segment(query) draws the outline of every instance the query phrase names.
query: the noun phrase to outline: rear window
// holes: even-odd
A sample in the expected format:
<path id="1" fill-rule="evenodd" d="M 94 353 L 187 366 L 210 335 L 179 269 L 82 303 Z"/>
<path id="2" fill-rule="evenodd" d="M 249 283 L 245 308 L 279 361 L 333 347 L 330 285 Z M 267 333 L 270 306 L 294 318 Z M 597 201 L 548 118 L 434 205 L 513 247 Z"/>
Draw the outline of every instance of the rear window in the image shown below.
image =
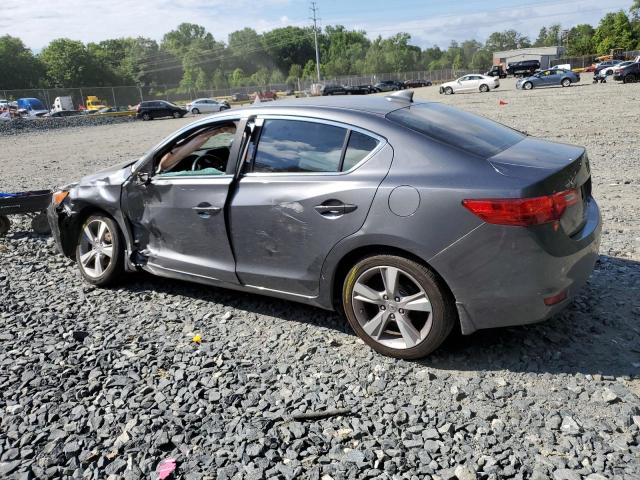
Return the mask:
<path id="1" fill-rule="evenodd" d="M 455 147 L 485 158 L 493 156 L 521 141 L 525 137 L 522 133 L 482 117 L 472 114 L 439 103 L 431 103 L 427 104 L 418 104 L 388 113 L 387 118 L 392 121 L 442 143 Z"/>

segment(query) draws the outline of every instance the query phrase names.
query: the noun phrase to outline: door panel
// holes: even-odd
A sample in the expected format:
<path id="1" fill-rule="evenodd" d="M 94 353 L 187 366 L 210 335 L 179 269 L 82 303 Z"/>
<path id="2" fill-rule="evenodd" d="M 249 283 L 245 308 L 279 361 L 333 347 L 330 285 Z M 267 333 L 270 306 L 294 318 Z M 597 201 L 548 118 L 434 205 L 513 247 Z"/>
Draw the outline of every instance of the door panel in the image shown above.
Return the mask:
<path id="1" fill-rule="evenodd" d="M 318 295 L 321 268 L 328 253 L 341 239 L 358 231 L 363 224 L 378 187 L 390 168 L 394 150 L 385 143 L 370 159 L 349 174 L 250 174 L 242 177 L 230 205 L 230 221 L 231 235 L 237 262 L 236 271 L 241 283 L 254 286 L 312 297 Z"/>
<path id="2" fill-rule="evenodd" d="M 165 178 L 155 177 L 149 185 L 138 185 L 132 182 L 125 186 L 127 214 L 132 223 L 135 241 L 140 247 L 150 266 L 228 282 L 237 283 L 233 255 L 228 240 L 223 209 L 233 177 L 232 175 L 205 178 L 186 177 L 178 178 Z"/>

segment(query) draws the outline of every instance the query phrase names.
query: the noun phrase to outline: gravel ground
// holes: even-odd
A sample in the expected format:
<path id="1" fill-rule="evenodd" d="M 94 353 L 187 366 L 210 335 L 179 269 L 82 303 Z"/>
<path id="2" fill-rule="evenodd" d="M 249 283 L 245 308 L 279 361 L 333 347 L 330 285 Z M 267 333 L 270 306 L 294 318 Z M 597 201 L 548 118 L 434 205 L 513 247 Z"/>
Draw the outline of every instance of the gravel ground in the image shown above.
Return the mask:
<path id="1" fill-rule="evenodd" d="M 589 283 L 565 313 L 538 325 L 480 332 L 468 337 L 453 336 L 440 350 L 422 362 L 397 361 L 377 355 L 356 338 L 338 315 L 288 302 L 141 275 L 131 276 L 119 289 L 94 289 L 82 283 L 72 263 L 55 253 L 51 239 L 30 233 L 26 219 L 14 221 L 13 231 L 0 243 L 0 478 L 151 478 L 160 460 L 175 457 L 178 466 L 173 478 L 319 479 L 368 478 L 399 479 L 640 479 L 640 187 L 638 108 L 640 85 L 590 85 L 588 77 L 582 86 L 518 92 L 510 79 L 496 92 L 439 97 L 436 87 L 419 90 L 418 97 L 437 99 L 495 119 L 533 135 L 584 145 L 589 149 L 596 197 L 601 206 L 605 223 L 600 259 Z M 0 137 L 3 158 L 0 191 L 51 187 L 141 153 L 184 123 L 187 119 L 77 128 Z M 194 333 L 203 336 L 200 344 L 192 342 Z M 327 418 L 307 418 L 321 412 Z"/>

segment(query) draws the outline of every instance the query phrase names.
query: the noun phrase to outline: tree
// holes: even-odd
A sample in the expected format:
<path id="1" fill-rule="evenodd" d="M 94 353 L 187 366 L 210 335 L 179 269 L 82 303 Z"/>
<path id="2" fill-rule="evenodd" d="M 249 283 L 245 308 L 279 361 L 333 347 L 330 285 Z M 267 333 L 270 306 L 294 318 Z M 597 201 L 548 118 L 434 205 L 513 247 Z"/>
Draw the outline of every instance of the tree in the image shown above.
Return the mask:
<path id="1" fill-rule="evenodd" d="M 488 38 L 485 44 L 485 48 L 492 52 L 499 51 L 530 47 L 531 44 L 528 38 L 514 30 L 507 30 L 502 32 L 493 32 Z"/>
<path id="2" fill-rule="evenodd" d="M 54 40 L 42 50 L 39 57 L 45 67 L 46 75 L 49 85 L 60 87 L 95 86 L 110 85 L 113 79 L 112 73 L 106 68 L 101 67 L 82 42 L 63 38 Z"/>
<path id="3" fill-rule="evenodd" d="M 474 54 L 469 65 L 472 70 L 481 71 L 487 70 L 491 67 L 493 60 L 492 53 L 485 49 L 481 49 L 474 53 Z"/>
<path id="4" fill-rule="evenodd" d="M 9 89 L 34 88 L 39 86 L 39 81 L 42 77 L 44 72 L 44 67 L 37 57 L 33 55 L 32 51 L 27 48 L 19 38 L 5 35 L 0 38 L 0 89 Z"/>
<path id="5" fill-rule="evenodd" d="M 595 31 L 591 25 L 587 24 L 579 24 L 569 30 L 567 42 L 567 54 L 571 56 L 578 56 L 589 55 L 595 52 L 595 48 L 593 38 Z"/>
<path id="6" fill-rule="evenodd" d="M 547 47 L 560 45 L 561 41 L 560 37 L 561 31 L 561 24 L 554 24 L 546 28 L 547 27 L 542 27 L 536 40 L 533 46 L 540 47 Z"/>
<path id="7" fill-rule="evenodd" d="M 633 37 L 632 26 L 629 18 L 623 10 L 617 12 L 606 14 L 601 20 L 594 34 L 593 39 L 596 51 L 599 54 L 609 53 L 610 49 L 619 48 L 630 50 L 635 46 L 636 42 Z"/>

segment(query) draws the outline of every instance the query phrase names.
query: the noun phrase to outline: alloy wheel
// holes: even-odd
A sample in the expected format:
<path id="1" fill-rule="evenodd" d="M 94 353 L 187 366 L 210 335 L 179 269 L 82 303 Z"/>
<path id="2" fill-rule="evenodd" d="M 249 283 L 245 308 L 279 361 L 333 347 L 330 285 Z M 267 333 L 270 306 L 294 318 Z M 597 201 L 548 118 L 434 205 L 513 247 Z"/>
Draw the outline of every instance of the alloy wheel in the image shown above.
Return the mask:
<path id="1" fill-rule="evenodd" d="M 396 349 L 409 349 L 421 343 L 428 335 L 432 326 L 432 306 L 427 294 L 424 289 L 416 279 L 408 273 L 400 268 L 389 266 L 377 266 L 364 271 L 357 279 L 353 287 L 352 296 L 353 311 L 359 324 L 369 337 L 384 346 Z"/>
<path id="2" fill-rule="evenodd" d="M 85 225 L 79 246 L 79 258 L 82 268 L 86 275 L 92 278 L 98 278 L 107 270 L 110 265 L 114 255 L 113 234 L 105 221 L 99 219 L 95 219 Z"/>

